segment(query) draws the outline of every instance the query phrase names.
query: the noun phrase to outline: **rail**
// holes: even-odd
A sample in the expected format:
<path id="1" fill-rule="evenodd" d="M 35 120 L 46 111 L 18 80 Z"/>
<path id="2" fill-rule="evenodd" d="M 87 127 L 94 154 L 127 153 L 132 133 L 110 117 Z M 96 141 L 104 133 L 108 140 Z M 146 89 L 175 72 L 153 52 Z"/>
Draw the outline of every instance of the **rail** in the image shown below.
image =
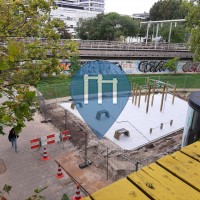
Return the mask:
<path id="1" fill-rule="evenodd" d="M 157 42 L 156 46 L 154 42 L 152 42 L 147 43 L 142 42 L 124 43 L 126 42 L 117 41 L 113 41 L 95 40 L 73 40 L 78 43 L 79 49 L 80 50 L 97 50 L 122 51 L 133 51 L 138 50 L 145 51 L 149 50 L 164 51 L 176 51 L 191 52 L 185 43 L 171 43 Z M 49 39 L 41 38 L 21 38 L 15 37 L 14 39 L 19 42 L 21 41 L 27 43 L 37 41 L 39 41 L 41 46 L 43 45 L 47 45 L 49 41 L 47 40 Z M 64 39 L 60 39 L 59 41 L 59 45 L 65 45 L 68 40 Z M 0 46 L 6 46 L 7 44 L 6 42 L 0 41 Z M 13 39 L 11 36 L 10 39 Z"/>

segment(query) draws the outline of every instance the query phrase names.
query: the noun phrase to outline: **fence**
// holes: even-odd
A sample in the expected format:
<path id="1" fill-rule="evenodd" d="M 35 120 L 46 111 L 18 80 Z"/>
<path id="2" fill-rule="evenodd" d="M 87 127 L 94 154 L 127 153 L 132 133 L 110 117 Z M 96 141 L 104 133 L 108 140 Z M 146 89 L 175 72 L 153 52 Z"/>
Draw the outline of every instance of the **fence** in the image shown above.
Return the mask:
<path id="1" fill-rule="evenodd" d="M 163 75 L 159 75 L 155 76 L 154 75 L 150 76 L 128 76 L 130 83 L 137 83 L 139 86 L 144 85 L 145 85 L 145 81 L 147 77 L 150 77 L 152 79 L 161 80 L 159 81 L 167 82 L 171 84 L 176 84 L 176 86 L 177 88 L 182 90 L 191 89 L 199 89 L 200 87 L 200 77 L 198 76 L 192 75 L 194 76 L 183 76 L 185 75 L 179 76 Z M 53 99 L 55 103 L 56 102 L 57 102 L 59 98 L 70 96 L 70 84 L 68 80 L 66 80 L 66 82 L 58 84 L 48 85 L 42 85 L 38 86 L 38 90 L 42 93 L 42 98 L 47 99 L 45 100 Z M 41 104 L 43 100 L 41 98 L 40 100 Z M 44 107 L 45 106 L 41 107 L 44 108 Z"/>
<path id="2" fill-rule="evenodd" d="M 70 130 L 71 137 L 70 141 L 79 152 L 80 156 L 86 161 L 89 160 L 93 161 L 91 167 L 94 167 L 100 171 L 105 179 L 112 181 L 114 181 L 126 176 L 131 173 L 138 170 L 142 167 L 151 163 L 162 157 L 167 153 L 171 153 L 171 151 L 166 151 L 166 148 L 163 148 L 162 151 L 157 151 L 157 153 L 154 152 L 150 154 L 146 154 L 145 152 L 149 153 L 153 145 L 150 144 L 149 147 L 145 147 L 146 149 L 140 151 L 129 151 L 123 150 L 107 141 L 107 139 L 99 140 L 96 137 L 86 125 L 71 114 L 58 107 L 58 103 L 54 101 L 50 103 L 44 99 L 44 97 L 38 92 L 40 96 L 39 99 L 41 100 L 42 112 L 45 108 L 45 115 L 47 119 L 51 118 L 53 124 L 59 131 L 66 130 Z M 180 148 L 180 144 L 175 144 L 176 149 L 172 148 L 172 152 L 178 148 Z M 163 140 L 163 145 L 167 146 L 164 138 Z"/>
<path id="3" fill-rule="evenodd" d="M 45 120 L 51 119 L 53 124 L 57 129 L 61 131 L 66 129 L 70 130 L 71 139 L 70 140 L 74 147 L 79 151 L 81 156 L 86 160 L 88 159 L 93 162 L 92 166 L 95 166 L 100 171 L 101 171 L 105 179 L 110 180 L 118 180 L 118 179 L 126 176 L 132 172 L 137 170 L 144 166 L 156 161 L 158 159 L 166 154 L 165 148 L 163 148 L 161 152 L 159 152 L 147 155 L 143 152 L 143 154 L 138 153 L 137 155 L 130 151 L 120 150 L 116 146 L 108 148 L 107 141 L 103 140 L 100 141 L 96 139 L 96 137 L 91 131 L 84 123 L 77 119 L 70 113 L 59 108 L 57 103 L 60 101 L 66 101 L 68 96 L 70 95 L 70 85 L 68 81 L 65 83 L 50 85 L 42 86 L 37 89 L 41 90 L 37 92 L 38 96 L 38 100 L 40 107 L 42 113 L 44 114 Z M 150 76 L 150 78 L 177 85 L 177 88 L 184 90 L 188 88 L 193 89 L 200 88 L 200 81 L 199 76 L 180 76 L 159 75 L 155 76 Z M 129 76 L 130 83 L 136 83 L 139 85 L 144 85 L 145 81 L 148 76 Z M 175 144 L 176 148 L 180 148 L 180 144 Z M 88 146 L 86 142 L 86 141 L 88 141 Z M 171 153 L 169 150 L 167 153 Z"/>

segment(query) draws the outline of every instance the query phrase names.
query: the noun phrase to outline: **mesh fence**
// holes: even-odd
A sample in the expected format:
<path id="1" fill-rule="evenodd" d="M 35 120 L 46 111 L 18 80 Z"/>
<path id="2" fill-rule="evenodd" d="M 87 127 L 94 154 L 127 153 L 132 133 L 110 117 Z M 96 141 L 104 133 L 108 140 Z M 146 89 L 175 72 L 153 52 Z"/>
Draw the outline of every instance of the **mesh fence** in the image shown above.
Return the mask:
<path id="1" fill-rule="evenodd" d="M 176 87 L 179 89 L 187 90 L 188 89 L 199 89 L 200 87 L 200 78 L 193 76 L 171 76 L 168 75 L 164 76 L 151 76 L 149 77 L 150 79 L 159 80 L 163 82 L 167 83 L 167 82 L 173 85 L 177 84 L 176 85 Z M 38 90 L 43 94 L 44 99 L 48 100 L 51 99 L 56 99 L 66 97 L 71 95 L 70 90 L 70 83 L 71 82 L 67 81 L 65 83 L 50 85 L 46 85 L 38 86 Z M 145 84 L 147 76 L 130 76 L 129 78 L 131 86 L 134 83 L 138 84 L 140 86 L 146 85 Z M 83 86 L 77 83 L 80 88 L 83 87 Z M 96 92 L 96 85 L 94 85 L 94 89 Z"/>

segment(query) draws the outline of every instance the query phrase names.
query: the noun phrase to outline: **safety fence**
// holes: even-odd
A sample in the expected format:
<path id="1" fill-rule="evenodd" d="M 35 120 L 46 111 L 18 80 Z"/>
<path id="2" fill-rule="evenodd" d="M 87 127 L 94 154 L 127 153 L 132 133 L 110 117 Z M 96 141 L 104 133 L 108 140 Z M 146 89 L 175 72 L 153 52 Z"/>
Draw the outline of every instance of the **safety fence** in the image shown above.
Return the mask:
<path id="1" fill-rule="evenodd" d="M 155 147 L 152 143 L 140 150 L 130 151 L 123 150 L 115 146 L 113 147 L 108 144 L 106 139 L 98 140 L 88 127 L 81 121 L 71 114 L 59 107 L 58 103 L 59 100 L 63 103 L 63 99 L 59 99 L 53 101 L 45 100 L 43 96 L 41 96 L 42 101 L 41 105 L 46 107 L 45 112 L 46 119 L 51 119 L 51 123 L 59 130 L 70 130 L 70 141 L 77 150 L 85 162 L 89 161 L 93 162 L 92 163 L 91 167 L 94 167 L 100 171 L 105 179 L 112 181 L 118 180 L 118 179 L 126 176 L 132 172 L 136 171 L 141 168 L 153 162 L 162 157 L 168 153 L 172 153 L 174 150 L 178 150 L 180 148 L 180 144 L 177 143 L 170 149 L 165 148 L 167 143 L 163 138 L 163 149 L 155 151 L 154 153 L 150 153 L 147 151 Z M 172 135 L 181 134 L 181 131 L 177 132 Z M 47 142 L 52 138 L 44 140 Z M 66 103 L 66 98 L 64 100 Z M 45 109 L 43 108 L 41 111 Z"/>
<path id="2" fill-rule="evenodd" d="M 45 136 L 38 138 L 32 139 L 30 140 L 31 148 L 31 149 L 42 148 L 40 147 L 44 146 L 55 143 L 56 142 L 63 142 L 69 139 L 70 139 L 71 135 L 69 134 L 70 132 L 71 131 L 67 130 L 65 131 L 64 131 L 57 133 Z"/>

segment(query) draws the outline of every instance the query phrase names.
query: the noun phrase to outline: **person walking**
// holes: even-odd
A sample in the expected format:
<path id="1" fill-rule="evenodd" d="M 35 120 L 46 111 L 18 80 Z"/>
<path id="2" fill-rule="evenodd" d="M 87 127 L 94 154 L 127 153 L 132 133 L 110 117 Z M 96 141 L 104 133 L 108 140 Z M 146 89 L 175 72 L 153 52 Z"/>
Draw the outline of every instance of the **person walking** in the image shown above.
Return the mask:
<path id="1" fill-rule="evenodd" d="M 18 152 L 17 143 L 17 138 L 19 137 L 15 131 L 14 128 L 12 128 L 9 133 L 9 134 L 8 138 L 11 143 L 12 143 L 12 147 L 15 147 L 15 152 Z"/>

